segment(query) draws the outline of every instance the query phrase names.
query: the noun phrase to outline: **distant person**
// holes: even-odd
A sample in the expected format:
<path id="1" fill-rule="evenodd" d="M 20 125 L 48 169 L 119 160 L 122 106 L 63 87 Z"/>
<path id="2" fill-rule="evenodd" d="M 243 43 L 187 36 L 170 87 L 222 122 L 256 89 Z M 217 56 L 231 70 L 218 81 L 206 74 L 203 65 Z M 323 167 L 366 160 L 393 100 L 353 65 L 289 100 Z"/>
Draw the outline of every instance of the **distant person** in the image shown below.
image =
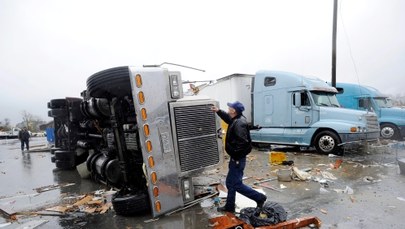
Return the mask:
<path id="1" fill-rule="evenodd" d="M 21 150 L 24 151 L 24 144 L 27 150 L 28 152 L 29 150 L 29 141 L 30 135 L 27 129 L 27 128 L 24 127 L 23 129 L 19 131 L 19 133 L 18 137 L 21 142 Z"/>
<path id="2" fill-rule="evenodd" d="M 217 211 L 235 212 L 235 204 L 236 192 L 237 192 L 255 201 L 258 208 L 262 208 L 267 198 L 265 195 L 242 183 L 242 181 L 244 170 L 246 163 L 246 157 L 252 150 L 250 133 L 246 119 L 242 114 L 245 109 L 242 103 L 238 101 L 232 103 L 227 103 L 228 107 L 228 113 L 214 106 L 211 108 L 222 120 L 228 124 L 226 136 L 225 150 L 230 157 L 228 173 L 226 179 L 226 186 L 228 190 L 226 204 L 222 207 L 218 207 Z"/>

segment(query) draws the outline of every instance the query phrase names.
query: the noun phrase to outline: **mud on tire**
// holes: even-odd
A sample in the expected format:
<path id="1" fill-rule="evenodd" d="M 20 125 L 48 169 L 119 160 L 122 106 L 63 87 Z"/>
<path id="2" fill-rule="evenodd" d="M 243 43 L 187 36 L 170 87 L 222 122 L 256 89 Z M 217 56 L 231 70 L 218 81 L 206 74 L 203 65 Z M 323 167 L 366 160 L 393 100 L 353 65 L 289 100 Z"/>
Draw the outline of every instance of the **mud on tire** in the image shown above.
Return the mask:
<path id="1" fill-rule="evenodd" d="M 117 192 L 112 198 L 112 204 L 115 211 L 118 215 L 127 216 L 142 215 L 146 214 L 150 212 L 150 205 L 148 196 L 146 193 L 140 192 L 136 194 L 124 195 L 119 192 Z"/>
<path id="2" fill-rule="evenodd" d="M 87 79 L 87 89 L 89 93 L 92 97 L 101 98 L 123 97 L 123 96 L 131 94 L 131 88 L 129 74 L 129 69 L 126 65 L 122 67 L 117 67 L 104 70 L 94 74 Z"/>

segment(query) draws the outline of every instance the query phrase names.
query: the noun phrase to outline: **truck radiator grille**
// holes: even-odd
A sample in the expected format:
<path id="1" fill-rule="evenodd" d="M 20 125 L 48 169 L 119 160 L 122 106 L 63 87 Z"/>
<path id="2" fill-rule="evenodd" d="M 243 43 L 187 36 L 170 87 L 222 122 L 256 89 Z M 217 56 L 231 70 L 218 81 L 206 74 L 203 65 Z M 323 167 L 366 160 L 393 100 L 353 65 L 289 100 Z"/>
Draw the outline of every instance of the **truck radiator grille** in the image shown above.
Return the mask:
<path id="1" fill-rule="evenodd" d="M 376 115 L 365 115 L 367 122 L 367 128 L 368 132 L 378 132 L 379 130 L 379 128 L 378 119 Z"/>
<path id="2" fill-rule="evenodd" d="M 178 107 L 174 108 L 177 139 L 181 172 L 187 172 L 218 164 L 220 160 L 218 152 L 218 147 L 216 131 L 216 124 L 215 113 L 210 110 L 211 104 L 207 104 L 205 105 L 201 105 Z"/>

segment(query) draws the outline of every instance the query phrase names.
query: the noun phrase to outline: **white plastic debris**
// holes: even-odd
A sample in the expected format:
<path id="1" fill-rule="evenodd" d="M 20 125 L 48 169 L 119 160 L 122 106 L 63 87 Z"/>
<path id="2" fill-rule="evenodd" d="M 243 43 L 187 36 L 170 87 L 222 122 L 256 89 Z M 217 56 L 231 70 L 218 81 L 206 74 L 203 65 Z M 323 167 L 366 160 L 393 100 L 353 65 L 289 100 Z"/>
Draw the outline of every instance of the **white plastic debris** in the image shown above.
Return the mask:
<path id="1" fill-rule="evenodd" d="M 214 204 L 214 200 L 212 199 L 206 199 L 200 203 L 200 206 L 203 208 L 212 207 Z"/>
<path id="2" fill-rule="evenodd" d="M 347 185 L 344 191 L 344 193 L 351 195 L 354 193 L 353 189 L 348 186 Z"/>
<path id="3" fill-rule="evenodd" d="M 405 201 L 405 198 L 401 197 L 397 197 L 397 199 L 401 201 Z"/>
<path id="4" fill-rule="evenodd" d="M 326 194 L 331 193 L 329 191 L 322 187 L 320 189 L 320 194 Z"/>
<path id="5" fill-rule="evenodd" d="M 337 179 L 332 173 L 325 171 L 321 171 L 321 173 L 322 177 L 326 179 L 337 180 Z"/>
<path id="6" fill-rule="evenodd" d="M 297 167 L 293 167 L 293 171 L 296 176 L 301 180 L 307 180 L 311 179 L 311 175 L 307 172 L 305 172 L 301 170 L 300 171 Z"/>

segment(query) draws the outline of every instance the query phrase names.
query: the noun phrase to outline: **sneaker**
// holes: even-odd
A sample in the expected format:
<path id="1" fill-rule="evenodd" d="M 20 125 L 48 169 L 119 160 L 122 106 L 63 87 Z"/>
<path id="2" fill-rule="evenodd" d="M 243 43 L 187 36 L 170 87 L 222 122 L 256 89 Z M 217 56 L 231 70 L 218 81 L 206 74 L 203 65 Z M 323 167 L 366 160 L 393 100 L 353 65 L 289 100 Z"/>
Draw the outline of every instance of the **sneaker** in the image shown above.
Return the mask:
<path id="1" fill-rule="evenodd" d="M 262 201 L 258 202 L 257 203 L 257 208 L 260 208 L 261 209 L 266 201 L 267 199 L 267 197 L 265 197 Z"/>
<path id="2" fill-rule="evenodd" d="M 218 207 L 217 210 L 219 212 L 229 212 L 234 213 L 235 211 L 235 209 L 230 209 L 224 206 L 222 207 Z"/>

